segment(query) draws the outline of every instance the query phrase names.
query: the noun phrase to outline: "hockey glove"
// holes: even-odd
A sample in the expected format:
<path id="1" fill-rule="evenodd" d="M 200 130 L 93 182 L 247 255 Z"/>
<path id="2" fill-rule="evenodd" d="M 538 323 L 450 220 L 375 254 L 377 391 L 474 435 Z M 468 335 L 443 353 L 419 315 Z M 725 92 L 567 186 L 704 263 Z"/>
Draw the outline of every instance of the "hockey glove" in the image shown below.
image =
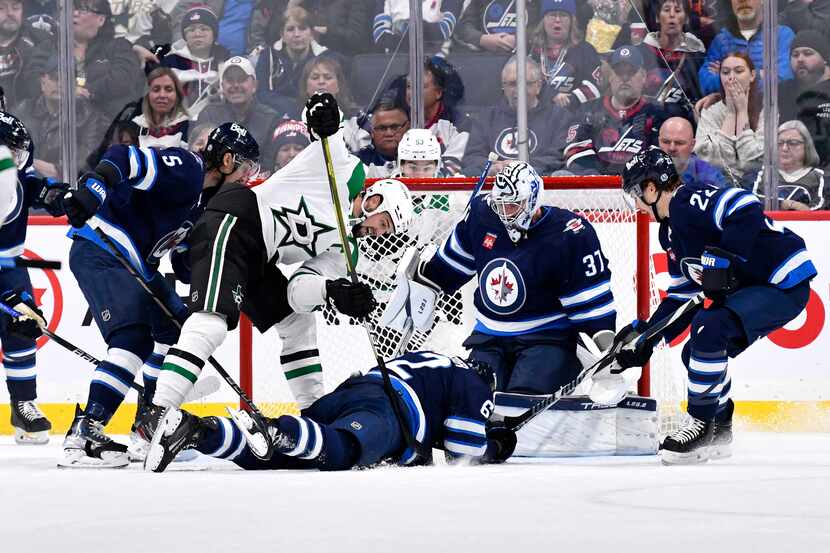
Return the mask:
<path id="1" fill-rule="evenodd" d="M 11 290 L 0 295 L 0 301 L 20 314 L 17 318 L 11 317 L 11 322 L 8 327 L 8 332 L 32 339 L 36 339 L 42 335 L 41 327 L 46 327 L 46 322 L 44 318 L 43 313 L 36 305 L 33 297 L 27 291 Z"/>
<path id="2" fill-rule="evenodd" d="M 636 320 L 626 326 L 617 333 L 614 339 L 614 343 L 612 349 L 620 348 L 615 357 L 615 361 L 619 366 L 620 371 L 633 367 L 642 367 L 648 362 L 653 352 L 656 342 L 655 340 L 639 340 L 640 336 L 648 330 L 648 326 L 647 322 L 640 320 Z"/>
<path id="3" fill-rule="evenodd" d="M 60 182 L 47 178 L 42 180 L 40 187 L 34 202 L 35 206 L 42 206 L 51 216 L 56 217 L 65 215 L 63 203 L 63 197 L 69 190 L 69 184 Z"/>
<path id="4" fill-rule="evenodd" d="M 706 246 L 701 257 L 702 273 L 702 288 L 706 297 L 716 302 L 723 302 L 727 296 L 736 290 L 739 284 L 735 271 L 735 267 L 738 257 L 727 251 L 716 247 Z"/>
<path id="5" fill-rule="evenodd" d="M 326 92 L 313 94 L 308 100 L 306 104 L 305 119 L 312 140 L 328 137 L 334 134 L 339 130 L 341 118 L 341 114 L 337 102 L 332 94 Z"/>
<path id="6" fill-rule="evenodd" d="M 101 175 L 93 172 L 88 172 L 81 176 L 77 184 L 77 189 L 66 193 L 63 198 L 63 205 L 68 219 L 71 225 L 76 228 L 81 228 L 98 210 L 107 198 L 107 188 Z"/>
<path id="7" fill-rule="evenodd" d="M 508 459 L 513 453 L 517 444 L 517 437 L 515 432 L 502 424 L 490 426 L 486 431 L 487 439 L 487 447 L 484 455 L 482 459 L 482 463 L 489 464 L 495 464 L 502 463 Z"/>
<path id="8" fill-rule="evenodd" d="M 357 318 L 363 318 L 367 316 L 376 308 L 377 304 L 375 300 L 370 287 L 364 283 L 352 283 L 348 279 L 343 278 L 335 280 L 330 280 L 326 282 L 326 289 L 327 299 L 331 300 L 338 311 L 346 315 Z"/>

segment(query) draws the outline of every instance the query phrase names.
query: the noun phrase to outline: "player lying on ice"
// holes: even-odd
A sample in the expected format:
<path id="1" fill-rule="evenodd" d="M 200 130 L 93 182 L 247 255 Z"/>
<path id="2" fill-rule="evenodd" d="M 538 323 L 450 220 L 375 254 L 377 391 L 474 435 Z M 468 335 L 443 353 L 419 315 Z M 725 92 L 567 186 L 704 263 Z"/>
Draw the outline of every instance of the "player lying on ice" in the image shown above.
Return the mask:
<path id="1" fill-rule="evenodd" d="M 365 375 L 352 377 L 302 411 L 300 416 L 287 415 L 267 420 L 267 430 L 277 449 L 270 459 L 261 459 L 256 454 L 259 442 L 251 419 L 245 411 L 232 412 L 232 418 L 214 417 L 200 418 L 183 410 L 173 411 L 165 417 L 164 437 L 148 454 L 148 463 L 154 472 L 162 472 L 180 451 L 191 447 L 206 455 L 229 460 L 246 470 L 269 469 L 298 469 L 343 470 L 376 465 L 384 461 L 403 465 L 422 464 L 432 462 L 417 456 L 407 445 L 389 399 L 384 390 L 380 371 L 375 367 Z M 405 419 L 412 434 L 420 444 L 444 450 L 449 461 L 500 462 L 509 457 L 515 445 L 515 434 L 504 429 L 487 433 L 484 428 L 493 410 L 494 373 L 484 365 L 425 351 L 406 354 L 386 363 L 393 386 L 405 405 Z"/>
<path id="2" fill-rule="evenodd" d="M 666 464 L 695 463 L 731 455 L 733 402 L 730 398 L 731 380 L 727 370 L 728 359 L 736 357 L 752 344 L 795 318 L 806 306 L 810 293 L 809 281 L 817 275 L 802 238 L 788 229 L 780 227 L 765 215 L 759 197 L 739 188 L 692 187 L 683 185 L 669 156 L 655 147 L 637 155 L 628 162 L 623 173 L 625 193 L 660 224 L 660 244 L 668 254 L 669 272 L 672 279 L 667 295 L 649 321 L 637 321 L 617 333 L 621 340 L 645 332 L 651 323 L 660 320 L 702 290 L 712 303 L 709 307 L 692 313 L 651 340 L 640 343 L 632 350 L 623 349 L 615 358 L 621 368 L 639 367 L 648 362 L 654 347 L 661 339 L 672 340 L 691 323 L 690 339 L 683 348 L 682 357 L 688 373 L 688 421 L 660 445 L 661 460 Z"/>

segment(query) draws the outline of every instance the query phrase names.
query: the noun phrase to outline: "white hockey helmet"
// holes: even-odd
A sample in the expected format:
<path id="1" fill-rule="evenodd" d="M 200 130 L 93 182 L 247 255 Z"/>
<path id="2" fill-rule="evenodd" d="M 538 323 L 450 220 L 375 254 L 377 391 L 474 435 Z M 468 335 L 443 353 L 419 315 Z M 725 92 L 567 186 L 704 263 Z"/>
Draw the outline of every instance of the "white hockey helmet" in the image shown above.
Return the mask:
<path id="1" fill-rule="evenodd" d="M 363 191 L 363 206 L 371 196 L 379 195 L 381 200 L 377 207 L 370 211 L 364 208 L 363 213 L 364 218 L 379 213 L 387 212 L 393 220 L 395 234 L 405 232 L 410 226 L 414 213 L 411 194 L 407 187 L 400 181 L 395 179 L 384 179 L 376 182 Z"/>
<path id="2" fill-rule="evenodd" d="M 516 162 L 504 168 L 496 175 L 494 185 L 488 197 L 487 202 L 505 226 L 511 239 L 514 243 L 518 242 L 529 228 L 533 216 L 540 204 L 543 185 L 542 179 L 530 165 L 524 162 Z"/>
<path id="3" fill-rule="evenodd" d="M 398 155 L 397 160 L 399 172 L 403 170 L 402 164 L 406 161 L 435 161 L 436 165 L 433 177 L 437 176 L 441 165 L 441 147 L 435 135 L 429 129 L 410 129 L 403 136 L 398 146 Z"/>

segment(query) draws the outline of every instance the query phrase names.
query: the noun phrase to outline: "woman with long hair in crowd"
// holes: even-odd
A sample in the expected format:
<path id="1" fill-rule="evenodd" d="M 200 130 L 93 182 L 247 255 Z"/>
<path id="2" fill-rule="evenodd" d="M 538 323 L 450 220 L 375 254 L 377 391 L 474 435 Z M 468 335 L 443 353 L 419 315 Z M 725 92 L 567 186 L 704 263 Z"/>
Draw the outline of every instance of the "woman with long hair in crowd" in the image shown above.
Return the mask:
<path id="1" fill-rule="evenodd" d="M 139 128 L 139 145 L 144 146 L 177 147 L 186 145 L 190 118 L 187 109 L 181 84 L 172 69 L 167 67 L 157 67 L 148 74 L 147 78 L 148 90 L 141 103 L 141 111 L 131 119 Z"/>

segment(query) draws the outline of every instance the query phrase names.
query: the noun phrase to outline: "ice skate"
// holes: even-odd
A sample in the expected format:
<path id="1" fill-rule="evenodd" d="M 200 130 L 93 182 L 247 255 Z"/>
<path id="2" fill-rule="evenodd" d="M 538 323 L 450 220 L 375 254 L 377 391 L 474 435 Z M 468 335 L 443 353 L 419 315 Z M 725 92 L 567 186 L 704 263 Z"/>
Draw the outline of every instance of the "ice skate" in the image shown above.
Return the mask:
<path id="1" fill-rule="evenodd" d="M 167 467 L 180 453 L 197 445 L 200 433 L 207 423 L 199 417 L 178 409 L 169 408 L 164 411 L 161 422 L 155 430 L 144 464 L 144 470 L 150 470 L 154 472 L 163 472 Z"/>
<path id="2" fill-rule="evenodd" d="M 289 444 L 289 437 L 281 433 L 276 423 L 276 419 L 265 418 L 264 421 L 266 426 L 267 436 L 263 433 L 263 429 L 258 425 L 247 411 L 227 408 L 227 411 L 233 422 L 243 435 L 250 450 L 258 458 L 268 460 L 272 455 L 274 450 L 280 447 L 290 449 Z"/>
<path id="3" fill-rule="evenodd" d="M 658 453 L 663 464 L 669 465 L 674 464 L 696 464 L 706 462 L 710 457 L 710 451 L 715 423 L 711 421 L 703 421 L 690 416 L 687 422 L 679 429 L 663 440 Z"/>
<path id="4" fill-rule="evenodd" d="M 129 465 L 129 459 L 127 453 L 127 447 L 122 444 L 115 442 L 105 435 L 103 431 L 104 424 L 88 417 L 84 414 L 78 405 L 76 405 L 75 418 L 66 436 L 63 446 L 63 456 L 57 463 L 59 467 L 74 468 L 121 468 Z"/>
<path id="5" fill-rule="evenodd" d="M 33 400 L 25 401 L 11 401 L 11 426 L 14 428 L 15 440 L 17 444 L 26 445 L 40 445 L 47 444 L 49 440 L 49 431 L 51 428 L 51 423 L 40 410 Z"/>
<path id="6" fill-rule="evenodd" d="M 734 403 L 729 399 L 725 410 L 717 416 L 714 422 L 714 428 L 712 442 L 710 449 L 710 457 L 713 459 L 724 459 L 732 456 L 732 418 L 734 411 Z"/>

